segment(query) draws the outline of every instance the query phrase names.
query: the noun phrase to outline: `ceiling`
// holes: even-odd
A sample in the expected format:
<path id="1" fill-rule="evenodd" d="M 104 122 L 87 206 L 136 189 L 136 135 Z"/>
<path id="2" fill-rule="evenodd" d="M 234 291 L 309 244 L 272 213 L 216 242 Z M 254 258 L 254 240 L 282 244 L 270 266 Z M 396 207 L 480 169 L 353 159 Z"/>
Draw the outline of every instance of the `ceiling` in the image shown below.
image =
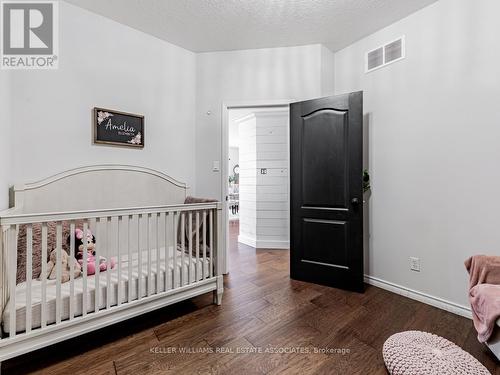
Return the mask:
<path id="1" fill-rule="evenodd" d="M 291 46 L 322 43 L 333 51 L 338 50 L 436 1 L 437 0 L 66 0 L 66 1 L 195 52 L 231 50 Z"/>

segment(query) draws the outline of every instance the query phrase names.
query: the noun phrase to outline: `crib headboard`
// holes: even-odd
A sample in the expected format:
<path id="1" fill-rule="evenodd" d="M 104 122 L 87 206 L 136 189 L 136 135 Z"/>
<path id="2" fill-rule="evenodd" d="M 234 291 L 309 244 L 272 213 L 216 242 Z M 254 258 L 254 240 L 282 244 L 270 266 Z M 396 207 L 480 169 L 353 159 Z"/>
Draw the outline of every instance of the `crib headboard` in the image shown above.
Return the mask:
<path id="1" fill-rule="evenodd" d="M 97 165 L 73 169 L 34 183 L 13 186 L 11 193 L 11 207 L 15 207 L 16 211 L 24 213 L 47 213 L 88 210 L 96 210 L 169 205 L 184 203 L 188 187 L 185 183 L 180 182 L 161 172 L 152 169 L 134 166 L 122 165 Z"/>

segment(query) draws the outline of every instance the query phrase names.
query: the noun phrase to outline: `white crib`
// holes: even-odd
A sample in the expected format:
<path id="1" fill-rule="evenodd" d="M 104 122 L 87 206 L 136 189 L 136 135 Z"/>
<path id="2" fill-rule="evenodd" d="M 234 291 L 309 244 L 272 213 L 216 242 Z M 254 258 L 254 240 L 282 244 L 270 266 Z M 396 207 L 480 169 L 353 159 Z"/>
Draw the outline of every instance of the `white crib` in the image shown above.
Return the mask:
<path id="1" fill-rule="evenodd" d="M 157 171 L 140 167 L 108 165 L 81 168 L 62 173 L 37 183 L 13 187 L 11 197 L 11 209 L 0 213 L 0 306 L 2 329 L 0 341 L 0 362 L 42 347 L 208 292 L 214 292 L 214 303 L 220 304 L 223 291 L 221 237 L 221 203 L 184 204 L 187 186 Z M 46 258 L 53 249 L 48 246 L 49 228 L 55 228 L 55 248 L 61 249 L 66 240 L 63 236 L 64 228 L 69 229 L 70 236 L 80 224 L 85 234 L 89 228 L 97 236 L 95 257 L 106 256 L 108 270 L 87 275 L 87 252 L 84 244 L 82 275 L 75 278 L 72 271 L 68 282 L 61 283 L 62 266 L 60 252 L 57 252 L 56 280 L 47 280 Z M 26 280 L 19 283 L 17 259 L 19 251 L 26 251 Z M 34 251 L 41 251 L 41 270 L 38 280 L 33 273 Z M 35 249 L 33 235 L 35 227 L 41 228 L 41 249 Z M 20 227 L 26 234 L 26 249 L 18 249 Z M 68 251 L 74 255 L 74 240 L 70 240 Z M 69 264 L 70 270 L 74 271 L 75 261 L 71 256 Z M 111 257 L 117 262 L 111 270 Z"/>

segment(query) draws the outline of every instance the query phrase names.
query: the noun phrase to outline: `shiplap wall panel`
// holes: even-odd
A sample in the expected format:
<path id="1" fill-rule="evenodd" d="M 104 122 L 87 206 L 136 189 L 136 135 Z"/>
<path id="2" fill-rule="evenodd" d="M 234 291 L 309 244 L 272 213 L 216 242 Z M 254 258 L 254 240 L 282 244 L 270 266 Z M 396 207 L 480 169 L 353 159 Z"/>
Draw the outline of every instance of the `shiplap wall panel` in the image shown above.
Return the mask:
<path id="1" fill-rule="evenodd" d="M 288 202 L 257 202 L 255 207 L 259 210 L 267 211 L 268 210 L 279 210 L 283 211 L 288 212 Z"/>
<path id="2" fill-rule="evenodd" d="M 240 139 L 240 232 L 239 241 L 254 247 L 279 248 L 287 248 L 289 244 L 289 215 L 288 156 L 288 111 L 271 110 L 255 112 L 237 121 L 239 127 Z M 266 169 L 266 174 L 261 173 L 261 169 Z"/>

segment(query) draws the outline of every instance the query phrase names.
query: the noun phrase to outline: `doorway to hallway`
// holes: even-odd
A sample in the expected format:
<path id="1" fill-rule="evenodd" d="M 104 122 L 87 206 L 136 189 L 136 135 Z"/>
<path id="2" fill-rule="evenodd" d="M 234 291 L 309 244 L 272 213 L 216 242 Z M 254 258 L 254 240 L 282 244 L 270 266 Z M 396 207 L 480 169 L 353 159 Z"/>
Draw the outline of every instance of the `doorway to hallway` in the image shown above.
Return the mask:
<path id="1" fill-rule="evenodd" d="M 247 251 L 255 251 L 255 249 L 289 249 L 289 114 L 288 101 L 274 105 L 234 106 L 226 108 L 226 135 L 223 152 L 226 156 L 223 160 L 223 187 L 226 204 L 225 214 L 227 249 L 240 246 Z M 230 254 L 226 251 L 226 271 L 230 270 Z"/>

